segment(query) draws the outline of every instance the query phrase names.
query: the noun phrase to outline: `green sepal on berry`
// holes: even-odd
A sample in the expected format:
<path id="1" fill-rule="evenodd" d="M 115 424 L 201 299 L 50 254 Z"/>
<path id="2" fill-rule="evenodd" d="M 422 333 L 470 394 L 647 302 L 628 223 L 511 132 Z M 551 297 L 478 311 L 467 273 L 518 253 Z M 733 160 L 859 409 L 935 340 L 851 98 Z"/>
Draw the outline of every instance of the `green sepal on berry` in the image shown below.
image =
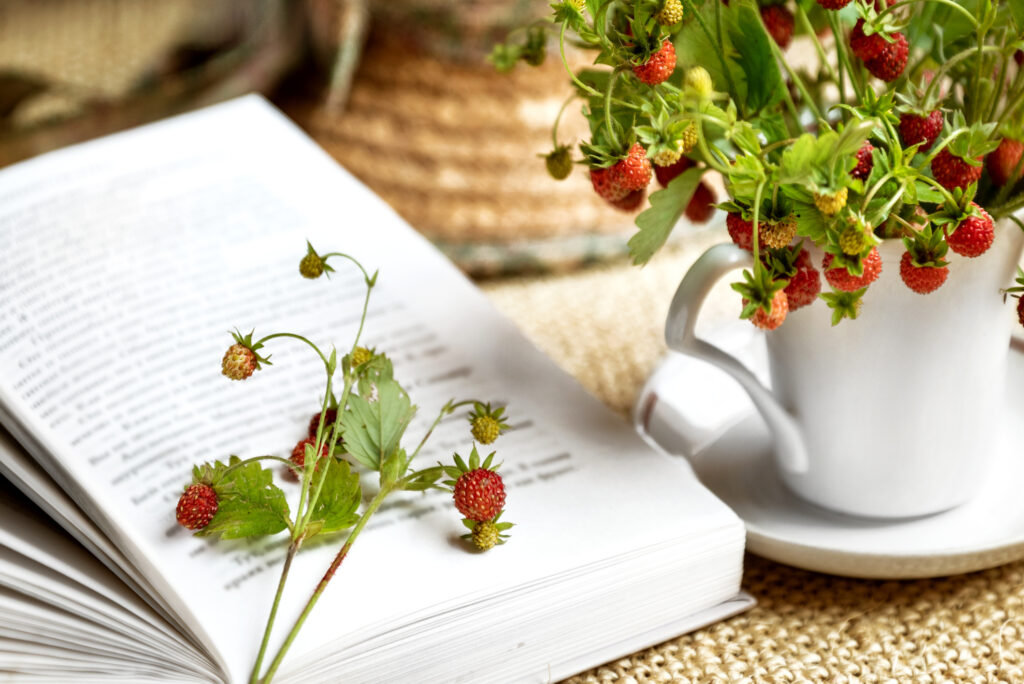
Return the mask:
<path id="1" fill-rule="evenodd" d="M 561 2 L 556 2 L 551 4 L 554 14 L 553 20 L 557 24 L 565 24 L 570 30 L 574 30 L 578 32 L 584 27 L 584 18 L 583 14 L 586 4 L 585 0 L 564 0 Z"/>
<path id="2" fill-rule="evenodd" d="M 254 329 L 244 336 L 237 329 L 231 333 L 234 342 L 227 350 L 222 360 L 222 374 L 233 380 L 243 380 L 248 378 L 256 371 L 261 369 L 262 365 L 272 365 L 270 361 L 270 355 L 262 356 L 257 352 L 264 347 L 259 341 L 253 342 Z"/>
<path id="3" fill-rule="evenodd" d="M 505 421 L 505 407 L 499 407 L 492 410 L 490 403 L 484 404 L 474 401 L 474 407 L 468 418 L 471 428 L 472 435 L 476 441 L 482 444 L 491 444 L 505 431 L 509 429 L 509 425 Z"/>
<path id="4" fill-rule="evenodd" d="M 318 254 L 309 241 L 307 241 L 307 254 L 300 260 L 299 271 L 304 278 L 311 279 L 316 279 L 325 274 L 329 277 L 329 274 L 335 271 L 322 256 Z"/>
<path id="5" fill-rule="evenodd" d="M 998 148 L 999 140 L 993 139 L 996 124 L 977 122 L 969 127 L 966 133 L 958 136 L 951 140 L 947 146 L 949 152 L 962 159 L 971 166 L 979 166 L 983 163 L 976 159 L 991 152 Z M 958 110 L 954 113 L 952 129 L 953 133 L 966 128 L 966 121 L 962 112 Z"/>
<path id="6" fill-rule="evenodd" d="M 944 258 L 947 254 L 949 248 L 942 231 L 934 230 L 931 225 L 925 225 L 923 229 L 917 232 L 911 237 L 904 237 L 903 241 L 907 250 L 911 255 L 911 264 L 916 267 L 924 267 L 939 268 L 950 265 L 948 261 Z"/>
<path id="7" fill-rule="evenodd" d="M 937 228 L 959 225 L 962 221 L 970 217 L 981 217 L 982 213 L 979 206 L 973 201 L 977 188 L 977 184 L 972 184 L 965 189 L 955 188 L 949 191 L 949 197 L 944 197 L 942 204 L 932 213 L 927 216 L 927 220 Z"/>
<path id="8" fill-rule="evenodd" d="M 756 268 L 753 274 L 747 268 L 743 272 L 744 282 L 730 284 L 731 288 L 742 296 L 745 303 L 740 315 L 740 319 L 749 319 L 755 315 L 759 309 L 769 315 L 772 311 L 772 303 L 777 292 L 784 289 L 789 281 L 785 279 L 774 279 L 769 268 Z"/>
<path id="9" fill-rule="evenodd" d="M 847 292 L 835 289 L 831 292 L 818 295 L 832 311 L 831 325 L 836 326 L 843 320 L 847 318 L 852 320 L 857 318 L 861 310 L 862 298 L 868 287 L 852 292 Z"/>
<path id="10" fill-rule="evenodd" d="M 460 476 L 468 472 L 479 469 L 497 471 L 502 464 L 492 465 L 496 452 L 491 452 L 482 462 L 477 450 L 476 445 L 473 445 L 468 462 L 457 453 L 453 454 L 454 466 L 449 466 L 441 465 L 444 471 L 445 475 L 452 479 L 444 481 L 444 484 L 453 487 Z"/>

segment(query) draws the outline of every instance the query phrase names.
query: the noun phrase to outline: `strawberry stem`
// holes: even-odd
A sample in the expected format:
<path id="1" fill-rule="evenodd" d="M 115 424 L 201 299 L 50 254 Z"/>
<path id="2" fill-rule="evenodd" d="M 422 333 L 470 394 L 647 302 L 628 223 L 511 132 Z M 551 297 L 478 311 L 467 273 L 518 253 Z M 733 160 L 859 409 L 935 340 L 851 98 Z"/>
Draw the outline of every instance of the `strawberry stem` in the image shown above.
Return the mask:
<path id="1" fill-rule="evenodd" d="M 289 546 L 276 593 L 268 619 L 259 651 L 250 676 L 250 684 L 259 684 L 259 673 L 267 648 L 276 616 L 292 561 L 301 546 L 301 538 L 293 541 Z"/>
<path id="2" fill-rule="evenodd" d="M 264 684 L 269 684 L 309 615 L 350 550 L 352 546 L 367 523 L 383 502 L 387 495 L 391 493 L 393 485 L 385 485 L 374 497 L 362 515 L 315 589 L 302 612 L 297 619 L 261 680 L 253 679 L 253 683 L 260 681 Z"/>
<path id="3" fill-rule="evenodd" d="M 294 333 L 275 333 L 264 337 L 257 342 L 258 345 L 262 345 L 269 340 L 280 338 L 291 338 L 299 340 L 305 343 L 315 351 L 327 368 L 328 364 L 328 360 L 317 346 L 305 337 Z"/>

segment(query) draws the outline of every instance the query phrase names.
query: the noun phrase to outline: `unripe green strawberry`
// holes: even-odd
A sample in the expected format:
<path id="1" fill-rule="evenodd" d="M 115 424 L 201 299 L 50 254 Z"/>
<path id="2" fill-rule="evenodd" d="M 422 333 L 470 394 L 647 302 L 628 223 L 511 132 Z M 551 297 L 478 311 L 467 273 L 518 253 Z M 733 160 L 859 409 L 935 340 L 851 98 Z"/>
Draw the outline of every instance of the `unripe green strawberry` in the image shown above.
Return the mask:
<path id="1" fill-rule="evenodd" d="M 471 535 L 473 543 L 478 549 L 486 551 L 494 547 L 499 542 L 499 530 L 494 522 L 488 520 L 475 523 Z"/>
<path id="2" fill-rule="evenodd" d="M 188 487 L 179 499 L 176 508 L 176 518 L 179 524 L 190 530 L 197 530 L 205 528 L 210 522 L 218 510 L 218 497 L 215 491 L 209 484 L 197 483 Z"/>
<path id="3" fill-rule="evenodd" d="M 545 157 L 546 168 L 551 177 L 557 180 L 562 180 L 568 177 L 571 173 L 573 164 L 571 154 L 567 146 L 559 146 Z"/>
<path id="4" fill-rule="evenodd" d="M 351 366 L 354 368 L 370 361 L 374 355 L 372 351 L 364 347 L 356 347 L 351 354 Z"/>
<path id="5" fill-rule="evenodd" d="M 302 276 L 309 279 L 317 279 L 324 273 L 324 265 L 320 256 L 312 252 L 304 256 L 300 262 L 299 271 Z"/>
<path id="6" fill-rule="evenodd" d="M 687 71 L 684 80 L 684 85 L 692 90 L 702 99 L 706 99 L 710 98 L 713 92 L 713 82 L 710 73 L 703 66 L 694 66 Z"/>
<path id="7" fill-rule="evenodd" d="M 848 197 L 848 188 L 844 187 L 837 192 L 830 194 L 819 194 L 815 193 L 814 200 L 816 207 L 824 214 L 831 216 L 836 214 L 846 206 Z"/>
<path id="8" fill-rule="evenodd" d="M 491 444 L 509 427 L 504 418 L 504 406 L 492 409 L 489 403 L 484 404 L 475 401 L 473 410 L 469 416 L 471 433 L 475 440 L 483 444 Z"/>
<path id="9" fill-rule="evenodd" d="M 662 7 L 656 15 L 656 19 L 658 23 L 664 26 L 671 26 L 677 24 L 682 20 L 684 12 L 683 6 L 681 0 L 665 0 Z"/>
<path id="10" fill-rule="evenodd" d="M 652 157 L 652 161 L 656 167 L 668 167 L 676 163 L 683 155 L 682 142 L 678 141 L 676 145 L 672 148 L 663 148 Z"/>
<path id="11" fill-rule="evenodd" d="M 489 415 L 481 415 L 472 420 L 471 432 L 475 440 L 483 444 L 491 444 L 500 436 L 501 430 L 499 422 Z"/>
<path id="12" fill-rule="evenodd" d="M 852 224 L 845 228 L 840 235 L 839 240 L 840 247 L 844 254 L 852 256 L 860 254 L 866 245 L 866 236 L 862 227 Z"/>
<path id="13" fill-rule="evenodd" d="M 789 245 L 796 236 L 797 228 L 796 217 L 792 215 L 778 221 L 770 222 L 762 222 L 759 226 L 759 239 L 761 244 L 766 247 L 773 249 L 780 249 Z"/>
<path id="14" fill-rule="evenodd" d="M 698 144 L 698 132 L 696 122 L 691 121 L 685 130 L 684 130 L 680 139 L 682 144 L 682 149 L 684 154 L 688 154 Z"/>
<path id="15" fill-rule="evenodd" d="M 244 380 L 251 376 L 257 368 L 257 358 L 255 353 L 246 346 L 236 343 L 229 347 L 222 360 L 222 374 L 232 380 Z"/>

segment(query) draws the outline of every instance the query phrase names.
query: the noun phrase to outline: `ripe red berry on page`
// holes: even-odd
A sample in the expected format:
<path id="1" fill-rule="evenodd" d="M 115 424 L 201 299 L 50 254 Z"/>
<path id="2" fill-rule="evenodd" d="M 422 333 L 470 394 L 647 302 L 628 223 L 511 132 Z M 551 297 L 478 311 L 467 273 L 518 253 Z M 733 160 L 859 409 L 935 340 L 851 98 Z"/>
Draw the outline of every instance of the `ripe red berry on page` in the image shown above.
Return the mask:
<path id="1" fill-rule="evenodd" d="M 480 521 L 492 520 L 503 508 L 506 496 L 504 485 L 501 476 L 495 471 L 483 468 L 477 468 L 461 474 L 455 483 L 453 496 L 456 507 L 462 515 L 471 520 Z"/>
<path id="2" fill-rule="evenodd" d="M 197 483 L 189 486 L 179 499 L 176 508 L 176 518 L 179 524 L 190 530 L 197 530 L 205 528 L 210 522 L 216 513 L 219 506 L 218 497 L 214 489 L 209 484 Z"/>

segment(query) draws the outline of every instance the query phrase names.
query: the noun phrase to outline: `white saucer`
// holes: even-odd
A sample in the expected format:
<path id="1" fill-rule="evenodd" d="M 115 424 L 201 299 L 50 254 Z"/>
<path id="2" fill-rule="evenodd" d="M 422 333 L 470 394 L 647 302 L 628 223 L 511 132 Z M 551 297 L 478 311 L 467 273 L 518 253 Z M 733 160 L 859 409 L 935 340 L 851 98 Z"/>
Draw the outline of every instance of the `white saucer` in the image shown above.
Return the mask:
<path id="1" fill-rule="evenodd" d="M 699 479 L 746 522 L 748 550 L 763 557 L 810 570 L 855 577 L 901 579 L 941 576 L 981 570 L 1024 558 L 1024 496 L 1020 495 L 1024 474 L 1024 343 L 1016 339 L 1011 349 L 1007 411 L 1008 436 L 987 480 L 976 499 L 955 509 L 933 516 L 895 521 L 866 520 L 831 512 L 799 499 L 786 488 L 775 474 L 767 429 L 733 379 L 705 363 L 672 353 L 650 379 L 636 406 L 636 428 L 649 443 L 673 455 L 687 456 Z M 762 338 L 734 331 L 729 339 L 717 336 L 716 342 L 739 355 L 763 375 L 764 355 Z"/>

